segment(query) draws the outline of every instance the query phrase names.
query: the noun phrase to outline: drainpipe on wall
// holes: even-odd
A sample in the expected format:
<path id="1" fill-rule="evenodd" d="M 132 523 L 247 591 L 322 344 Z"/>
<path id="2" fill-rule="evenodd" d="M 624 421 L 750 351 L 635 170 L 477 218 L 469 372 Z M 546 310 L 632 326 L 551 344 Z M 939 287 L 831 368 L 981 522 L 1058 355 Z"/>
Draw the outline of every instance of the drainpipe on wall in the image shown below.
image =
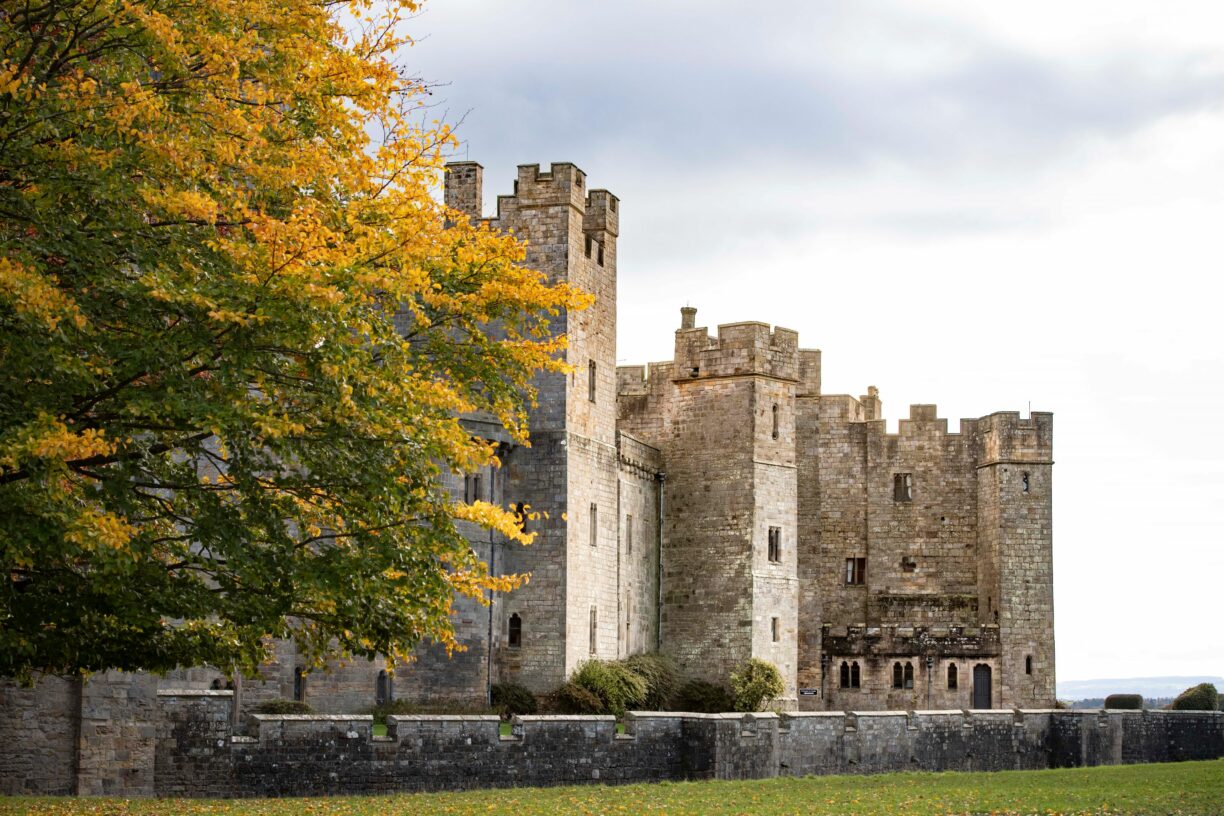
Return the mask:
<path id="1" fill-rule="evenodd" d="M 662 640 L 663 587 L 662 583 L 663 571 L 663 541 L 664 519 L 664 490 L 666 478 L 665 472 L 660 472 L 655 475 L 658 486 L 656 547 L 657 551 L 656 588 L 656 652 L 662 652 Z"/>

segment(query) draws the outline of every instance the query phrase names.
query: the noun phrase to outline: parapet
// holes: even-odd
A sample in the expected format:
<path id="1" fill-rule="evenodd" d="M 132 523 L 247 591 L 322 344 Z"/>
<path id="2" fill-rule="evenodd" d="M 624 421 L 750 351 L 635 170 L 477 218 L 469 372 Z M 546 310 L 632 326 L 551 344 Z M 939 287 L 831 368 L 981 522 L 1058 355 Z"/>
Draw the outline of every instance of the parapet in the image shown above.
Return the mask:
<path id="1" fill-rule="evenodd" d="M 700 378 L 752 375 L 763 375 L 794 381 L 800 380 L 800 356 L 797 331 L 779 327 L 772 329 L 769 324 L 758 322 L 744 322 L 719 325 L 717 337 L 711 337 L 705 327 L 677 330 L 675 342 L 675 367 L 674 376 L 677 381 Z"/>
<path id="2" fill-rule="evenodd" d="M 505 227 L 507 217 L 520 210 L 549 206 L 568 206 L 582 214 L 584 231 L 602 244 L 606 236 L 616 237 L 619 232 L 619 200 L 607 190 L 586 190 L 586 174 L 573 163 L 561 162 L 551 164 L 547 170 L 541 170 L 538 164 L 519 165 L 512 195 L 499 195 L 497 199 L 497 214 L 495 218 L 482 218 L 483 167 L 475 161 L 448 162 L 445 169 L 445 204 L 475 221 L 483 221 L 494 227 Z"/>
<path id="3" fill-rule="evenodd" d="M 1053 414 L 1048 412 L 1032 412 L 1028 418 L 1022 418 L 1018 412 L 996 412 L 974 422 L 973 426 L 979 441 L 979 459 L 982 464 L 1010 462 L 1028 462 L 1036 464 L 1052 464 Z"/>

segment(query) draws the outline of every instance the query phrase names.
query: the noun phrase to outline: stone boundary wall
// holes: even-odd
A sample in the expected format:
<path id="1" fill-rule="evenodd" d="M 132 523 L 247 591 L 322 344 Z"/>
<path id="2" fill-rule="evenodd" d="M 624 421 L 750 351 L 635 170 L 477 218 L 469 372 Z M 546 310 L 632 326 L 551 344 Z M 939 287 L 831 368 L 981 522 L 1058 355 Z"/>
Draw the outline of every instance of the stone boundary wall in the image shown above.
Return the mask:
<path id="1" fill-rule="evenodd" d="M 254 715 L 244 735 L 230 735 L 229 696 L 164 690 L 160 693 L 153 795 L 172 797 L 223 797 L 364 794 L 499 787 L 705 779 L 737 779 L 918 770 L 989 771 L 1207 759 L 1224 756 L 1224 712 L 1018 710 L 1014 711 L 820 712 L 740 714 L 632 713 L 620 735 L 611 716 L 525 716 L 514 719 L 511 736 L 501 736 L 495 716 L 391 716 L 385 738 L 372 736 L 372 717 L 359 715 Z"/>
<path id="2" fill-rule="evenodd" d="M 133 687 L 120 698 L 83 702 L 88 728 L 78 728 L 54 710 L 6 709 L 8 738 L 0 743 L 0 794 L 62 794 L 182 797 L 227 797 L 364 794 L 499 787 L 870 773 L 901 771 L 993 771 L 1210 759 L 1224 756 L 1224 712 L 1018 710 L 1014 711 L 810 712 L 743 714 L 631 713 L 621 735 L 612 716 L 527 716 L 515 718 L 510 736 L 501 736 L 496 716 L 389 716 L 387 736 L 373 736 L 373 719 L 365 715 L 252 715 L 238 735 L 231 730 L 232 691 L 146 689 Z M 66 685 L 61 696 L 70 703 L 73 690 Z"/>

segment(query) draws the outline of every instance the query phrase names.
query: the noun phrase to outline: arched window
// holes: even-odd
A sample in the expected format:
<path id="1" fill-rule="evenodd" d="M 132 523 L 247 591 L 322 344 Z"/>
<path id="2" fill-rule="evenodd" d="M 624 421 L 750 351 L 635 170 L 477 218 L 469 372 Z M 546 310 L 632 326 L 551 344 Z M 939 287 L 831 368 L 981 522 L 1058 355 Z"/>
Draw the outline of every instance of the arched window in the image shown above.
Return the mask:
<path id="1" fill-rule="evenodd" d="M 914 687 L 914 678 L 913 663 L 907 662 L 904 667 L 904 688 L 911 689 Z"/>
<path id="2" fill-rule="evenodd" d="M 772 438 L 776 440 L 780 437 L 779 414 L 779 406 L 775 403 L 772 407 Z"/>
<path id="3" fill-rule="evenodd" d="M 386 670 L 380 670 L 376 682 L 376 705 L 383 706 L 390 702 L 392 698 L 391 680 Z"/>
<path id="4" fill-rule="evenodd" d="M 893 668 L 893 680 L 892 684 L 894 689 L 899 689 L 903 687 L 903 670 L 900 662 L 895 662 Z"/>
<path id="5" fill-rule="evenodd" d="M 947 689 L 954 690 L 958 688 L 958 670 L 956 664 L 949 664 L 947 672 Z"/>
<path id="6" fill-rule="evenodd" d="M 1026 674 L 1031 675 L 1033 672 L 1033 659 L 1031 655 L 1027 655 L 1025 659 L 1025 670 Z"/>
<path id="7" fill-rule="evenodd" d="M 306 683 L 305 670 L 301 667 L 296 667 L 294 673 L 293 700 L 300 702 L 304 701 L 306 689 Z"/>
<path id="8" fill-rule="evenodd" d="M 508 647 L 514 649 L 521 648 L 522 642 L 522 622 L 520 617 L 517 613 L 513 613 L 510 617 L 508 623 Z"/>
<path id="9" fill-rule="evenodd" d="M 860 667 L 857 661 L 851 663 L 850 678 L 852 688 L 860 688 Z"/>
<path id="10" fill-rule="evenodd" d="M 846 661 L 842 661 L 840 669 L 840 688 L 850 688 L 850 670 L 849 665 Z"/>

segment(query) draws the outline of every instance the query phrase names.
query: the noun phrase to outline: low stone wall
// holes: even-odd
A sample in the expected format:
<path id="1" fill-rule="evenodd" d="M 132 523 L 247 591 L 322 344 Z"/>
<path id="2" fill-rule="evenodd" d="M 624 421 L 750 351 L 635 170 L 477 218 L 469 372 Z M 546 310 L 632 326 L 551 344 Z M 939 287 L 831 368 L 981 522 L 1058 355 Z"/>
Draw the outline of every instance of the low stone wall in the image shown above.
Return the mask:
<path id="1" fill-rule="evenodd" d="M 350 715 L 254 716 L 247 735 L 230 736 L 228 695 L 161 692 L 154 793 L 160 796 L 270 796 L 354 794 L 589 783 L 619 783 L 696 779 L 743 779 L 843 773 L 875 773 L 912 770 L 988 771 L 1216 758 L 1224 755 L 1224 714 L 1213 712 L 966 711 L 758 714 L 634 713 L 628 718 L 624 734 L 617 735 L 613 717 L 518 717 L 511 736 L 500 736 L 497 717 L 465 716 L 390 716 L 387 737 L 373 737 L 371 717 Z"/>
<path id="2" fill-rule="evenodd" d="M 37 698 L 20 689 L 0 685 L 0 794 L 104 794 L 130 796 L 215 797 L 362 794 L 495 787 L 769 777 L 921 770 L 988 771 L 1208 759 L 1224 756 L 1224 713 L 1145 711 L 950 711 L 758 714 L 633 713 L 619 735 L 613 717 L 519 717 L 510 736 L 501 736 L 496 716 L 390 716 L 387 736 L 372 736 L 372 717 L 359 715 L 250 716 L 237 736 L 231 731 L 232 692 L 191 689 L 156 691 L 145 683 L 107 683 L 108 694 L 91 694 L 66 683 Z"/>

